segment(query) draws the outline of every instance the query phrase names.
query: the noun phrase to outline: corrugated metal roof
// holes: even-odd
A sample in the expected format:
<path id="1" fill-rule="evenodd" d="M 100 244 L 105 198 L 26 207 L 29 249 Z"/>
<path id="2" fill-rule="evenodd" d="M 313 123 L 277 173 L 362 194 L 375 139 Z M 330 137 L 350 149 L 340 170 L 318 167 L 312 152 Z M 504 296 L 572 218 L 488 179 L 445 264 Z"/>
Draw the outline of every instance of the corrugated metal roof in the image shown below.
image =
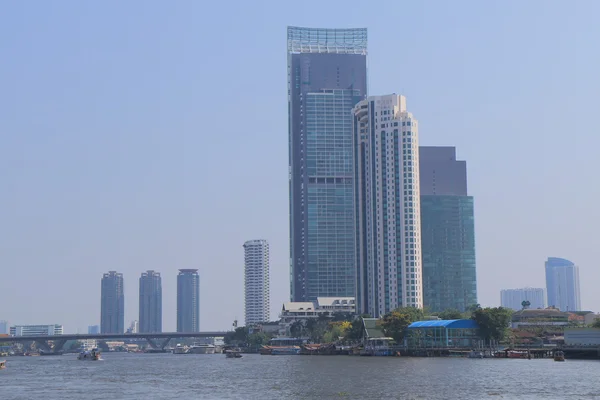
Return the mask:
<path id="1" fill-rule="evenodd" d="M 363 318 L 363 322 L 367 338 L 382 338 L 386 337 L 386 336 L 381 328 L 377 323 L 380 320 L 376 318 Z"/>
<path id="2" fill-rule="evenodd" d="M 408 326 L 408 329 L 423 328 L 429 328 L 442 327 L 454 329 L 477 329 L 478 327 L 477 323 L 471 319 L 462 319 L 458 320 L 438 320 L 418 321 L 414 322 Z"/>

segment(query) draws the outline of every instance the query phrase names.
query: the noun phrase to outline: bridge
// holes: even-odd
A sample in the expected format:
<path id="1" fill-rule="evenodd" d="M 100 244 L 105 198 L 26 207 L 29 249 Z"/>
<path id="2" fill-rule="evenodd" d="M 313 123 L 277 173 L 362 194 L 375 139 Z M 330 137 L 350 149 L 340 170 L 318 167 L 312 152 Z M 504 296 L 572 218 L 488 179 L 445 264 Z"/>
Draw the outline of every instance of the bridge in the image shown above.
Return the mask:
<path id="1" fill-rule="evenodd" d="M 223 337 L 230 332 L 222 331 L 210 331 L 208 332 L 172 332 L 150 333 L 92 334 L 71 334 L 57 335 L 35 336 L 16 336 L 0 337 L 0 342 L 6 343 L 35 342 L 38 348 L 46 352 L 57 353 L 61 352 L 66 342 L 72 340 L 83 340 L 92 339 L 105 341 L 109 340 L 126 339 L 146 339 L 152 349 L 164 349 L 173 338 L 191 338 L 214 337 Z M 48 343 L 53 341 L 53 347 Z"/>

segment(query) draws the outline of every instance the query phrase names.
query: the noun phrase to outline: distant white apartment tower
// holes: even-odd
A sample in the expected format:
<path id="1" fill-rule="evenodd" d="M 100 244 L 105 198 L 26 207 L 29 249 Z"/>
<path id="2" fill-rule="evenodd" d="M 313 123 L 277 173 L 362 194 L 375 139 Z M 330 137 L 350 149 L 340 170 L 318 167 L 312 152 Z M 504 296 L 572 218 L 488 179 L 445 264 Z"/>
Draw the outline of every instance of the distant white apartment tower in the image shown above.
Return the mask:
<path id="1" fill-rule="evenodd" d="M 565 259 L 553 257 L 549 257 L 545 264 L 546 284 L 548 305 L 553 306 L 564 312 L 581 311 L 579 269 L 573 262 Z"/>
<path id="2" fill-rule="evenodd" d="M 418 122 L 406 108 L 406 97 L 394 94 L 381 96 L 371 96 L 357 104 L 353 111 L 354 118 L 355 162 L 356 177 L 355 181 L 357 241 L 357 307 L 360 313 L 367 313 L 375 317 L 379 317 L 399 307 L 423 307 L 419 159 Z"/>
<path id="3" fill-rule="evenodd" d="M 17 325 L 10 327 L 10 336 L 42 336 L 63 335 L 63 326 L 58 324 L 54 324 L 52 325 Z"/>
<path id="4" fill-rule="evenodd" d="M 244 279 L 245 295 L 245 325 L 248 326 L 255 323 L 268 322 L 270 318 L 270 309 L 269 268 L 269 246 L 266 240 L 251 240 L 244 243 L 245 267 Z"/>
<path id="5" fill-rule="evenodd" d="M 523 309 L 523 302 L 527 301 L 531 304 L 526 308 L 533 309 L 544 309 L 547 307 L 546 302 L 546 294 L 544 288 L 519 288 L 515 289 L 507 289 L 501 290 L 501 306 L 503 307 L 512 309 L 516 311 Z"/>
<path id="6" fill-rule="evenodd" d="M 9 332 L 9 330 L 8 321 L 4 320 L 0 320 L 0 334 L 8 334 Z"/>

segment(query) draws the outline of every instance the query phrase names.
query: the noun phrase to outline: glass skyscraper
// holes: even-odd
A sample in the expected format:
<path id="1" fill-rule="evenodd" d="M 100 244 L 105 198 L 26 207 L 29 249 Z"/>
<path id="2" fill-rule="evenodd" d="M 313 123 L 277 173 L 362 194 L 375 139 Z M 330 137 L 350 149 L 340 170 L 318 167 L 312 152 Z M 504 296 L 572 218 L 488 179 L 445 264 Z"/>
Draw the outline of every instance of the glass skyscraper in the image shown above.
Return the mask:
<path id="1" fill-rule="evenodd" d="M 399 307 L 423 307 L 422 285 L 419 181 L 418 122 L 406 109 L 406 98 L 393 94 L 384 96 L 371 96 L 357 104 L 354 110 L 354 128 L 356 144 L 356 185 L 357 258 L 360 262 L 357 272 L 358 288 L 357 301 L 359 313 L 367 313 L 374 317 L 379 317 Z"/>
<path id="2" fill-rule="evenodd" d="M 563 258 L 549 257 L 545 264 L 546 285 L 548 305 L 555 307 L 565 312 L 577 311 L 581 311 L 579 272 L 579 267 L 572 262 Z"/>
<path id="3" fill-rule="evenodd" d="M 141 274 L 139 281 L 139 332 L 143 333 L 162 332 L 162 286 L 160 273 L 151 270 Z"/>
<path id="4" fill-rule="evenodd" d="M 288 57 L 289 155 L 291 301 L 312 301 L 319 297 L 355 297 L 356 285 L 355 234 L 354 224 L 352 108 L 359 101 L 365 98 L 367 89 L 366 61 L 367 51 L 367 29 L 322 29 L 287 27 Z"/>
<path id="5" fill-rule="evenodd" d="M 477 291 L 473 197 L 467 195 L 467 177 L 465 161 L 456 160 L 456 152 L 454 147 L 424 147 L 419 148 L 420 158 L 421 222 L 423 269 L 423 304 L 431 311 L 437 312 L 449 309 L 454 309 L 465 312 L 471 305 L 477 304 Z"/>
<path id="6" fill-rule="evenodd" d="M 199 332 L 199 277 L 197 269 L 180 269 L 177 279 L 177 332 Z"/>
<path id="7" fill-rule="evenodd" d="M 111 271 L 104 274 L 101 283 L 101 323 L 100 325 L 101 333 L 124 333 L 124 298 L 123 275 L 115 271 Z"/>

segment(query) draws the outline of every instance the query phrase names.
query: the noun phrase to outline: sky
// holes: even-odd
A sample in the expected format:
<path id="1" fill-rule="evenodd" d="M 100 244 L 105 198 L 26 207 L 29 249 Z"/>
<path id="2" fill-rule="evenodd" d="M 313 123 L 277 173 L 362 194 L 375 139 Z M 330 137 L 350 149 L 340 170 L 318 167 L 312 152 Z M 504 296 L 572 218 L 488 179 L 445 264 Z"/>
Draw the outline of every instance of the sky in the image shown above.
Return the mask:
<path id="1" fill-rule="evenodd" d="M 270 242 L 272 318 L 276 317 L 289 292 L 288 151 L 286 25 L 337 28 L 364 27 L 368 29 L 369 95 L 405 94 L 409 111 L 419 120 L 420 145 L 456 145 L 459 159 L 467 160 L 469 191 L 475 200 L 476 241 L 479 302 L 485 306 L 498 306 L 501 288 L 544 287 L 544 260 L 550 256 L 568 258 L 580 266 L 582 308 L 600 311 L 598 230 L 600 188 L 596 174 L 600 171 L 598 101 L 600 90 L 599 3 L 595 1 L 384 1 L 369 3 L 354 1 L 237 1 L 221 2 L 140 0 L 91 2 L 57 0 L 50 2 L 5 1 L 0 20 L 0 319 L 15 324 L 63 324 L 67 332 L 82 332 L 100 320 L 100 278 L 111 269 L 124 273 L 126 326 L 138 316 L 138 278 L 143 270 L 159 270 L 163 280 L 163 331 L 175 331 L 176 277 L 179 268 L 200 269 L 200 330 L 229 329 L 234 319 L 243 320 L 243 242 L 261 238 Z"/>

